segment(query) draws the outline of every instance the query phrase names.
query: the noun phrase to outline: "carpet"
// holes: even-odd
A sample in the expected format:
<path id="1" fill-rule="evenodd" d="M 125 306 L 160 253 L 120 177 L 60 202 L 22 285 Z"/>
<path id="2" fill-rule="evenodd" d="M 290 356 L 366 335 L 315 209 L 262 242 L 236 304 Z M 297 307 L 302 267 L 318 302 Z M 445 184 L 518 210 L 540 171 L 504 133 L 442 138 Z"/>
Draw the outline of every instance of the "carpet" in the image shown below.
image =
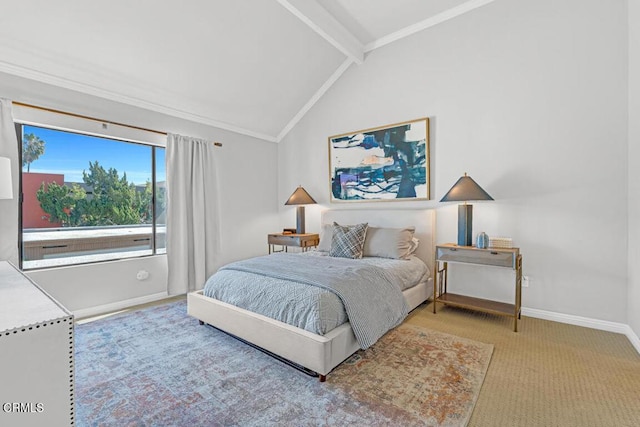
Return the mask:
<path id="1" fill-rule="evenodd" d="M 364 426 L 386 425 L 465 426 L 470 418 L 490 361 L 493 346 L 405 324 L 393 330 L 366 351 L 359 351 L 328 375 L 327 382 L 323 383 L 211 327 L 199 325 L 197 320 L 186 315 L 186 301 L 180 301 L 115 316 L 75 326 L 76 421 L 78 426 Z"/>

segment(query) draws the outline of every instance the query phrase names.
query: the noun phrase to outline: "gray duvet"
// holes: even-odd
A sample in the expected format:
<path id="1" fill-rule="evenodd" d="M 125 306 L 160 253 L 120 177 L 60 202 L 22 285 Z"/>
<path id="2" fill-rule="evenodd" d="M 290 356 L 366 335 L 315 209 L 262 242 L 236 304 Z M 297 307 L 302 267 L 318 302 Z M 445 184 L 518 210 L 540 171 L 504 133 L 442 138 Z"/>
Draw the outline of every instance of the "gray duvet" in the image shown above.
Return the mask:
<path id="1" fill-rule="evenodd" d="M 236 262 L 223 267 L 207 281 L 204 291 L 205 295 L 295 326 L 317 334 L 323 335 L 343 323 L 349 321 L 361 348 L 368 348 L 390 329 L 398 325 L 407 316 L 407 306 L 401 291 L 411 281 L 414 286 L 426 273 L 426 266 L 416 258 L 409 261 L 401 260 L 355 260 L 303 254 L 280 253 Z"/>

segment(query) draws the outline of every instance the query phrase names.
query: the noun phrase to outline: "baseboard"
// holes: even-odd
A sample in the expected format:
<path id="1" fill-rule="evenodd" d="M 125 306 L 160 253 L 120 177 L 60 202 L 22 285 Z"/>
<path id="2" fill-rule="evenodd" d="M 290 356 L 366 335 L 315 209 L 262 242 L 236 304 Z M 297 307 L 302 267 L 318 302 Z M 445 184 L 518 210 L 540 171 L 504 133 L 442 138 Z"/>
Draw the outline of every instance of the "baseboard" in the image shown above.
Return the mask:
<path id="1" fill-rule="evenodd" d="M 629 340 L 631 343 L 635 348 L 640 355 L 640 339 L 630 326 L 627 325 L 627 331 L 626 335 Z"/>
<path id="2" fill-rule="evenodd" d="M 99 315 L 124 309 L 137 305 L 144 304 L 164 299 L 169 297 L 168 292 L 158 293 L 108 304 L 91 307 L 86 309 L 74 310 L 73 312 L 75 319 L 80 319 Z"/>
<path id="3" fill-rule="evenodd" d="M 622 334 L 626 336 L 640 355 L 640 340 L 630 326 L 626 324 L 595 319 L 536 309 L 522 307 L 522 315 L 525 316 L 547 320 L 579 326 Z"/>

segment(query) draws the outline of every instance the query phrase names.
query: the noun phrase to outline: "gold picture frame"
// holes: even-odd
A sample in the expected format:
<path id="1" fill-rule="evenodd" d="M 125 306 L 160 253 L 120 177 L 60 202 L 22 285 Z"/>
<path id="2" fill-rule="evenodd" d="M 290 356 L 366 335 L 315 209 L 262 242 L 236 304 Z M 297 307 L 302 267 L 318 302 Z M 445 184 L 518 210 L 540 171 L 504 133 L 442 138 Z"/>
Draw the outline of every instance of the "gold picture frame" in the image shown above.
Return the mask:
<path id="1" fill-rule="evenodd" d="M 414 120 L 345 133 L 328 137 L 330 202 L 392 201 L 430 200 L 430 168 L 429 121 L 427 117 Z"/>

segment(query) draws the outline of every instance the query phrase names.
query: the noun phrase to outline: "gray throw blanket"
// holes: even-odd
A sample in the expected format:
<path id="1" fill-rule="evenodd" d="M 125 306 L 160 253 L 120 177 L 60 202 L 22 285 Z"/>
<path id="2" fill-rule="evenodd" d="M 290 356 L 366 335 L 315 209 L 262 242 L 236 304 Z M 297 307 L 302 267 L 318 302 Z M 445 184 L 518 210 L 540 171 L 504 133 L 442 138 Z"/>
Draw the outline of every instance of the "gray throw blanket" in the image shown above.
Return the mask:
<path id="1" fill-rule="evenodd" d="M 345 258 L 300 256 L 299 254 L 279 253 L 235 262 L 224 266 L 219 270 L 236 270 L 286 280 L 293 281 L 323 288 L 333 292 L 341 299 L 355 335 L 361 348 L 366 349 L 372 345 L 389 330 L 400 324 L 408 314 L 408 308 L 398 284 L 401 279 L 381 268 Z"/>

